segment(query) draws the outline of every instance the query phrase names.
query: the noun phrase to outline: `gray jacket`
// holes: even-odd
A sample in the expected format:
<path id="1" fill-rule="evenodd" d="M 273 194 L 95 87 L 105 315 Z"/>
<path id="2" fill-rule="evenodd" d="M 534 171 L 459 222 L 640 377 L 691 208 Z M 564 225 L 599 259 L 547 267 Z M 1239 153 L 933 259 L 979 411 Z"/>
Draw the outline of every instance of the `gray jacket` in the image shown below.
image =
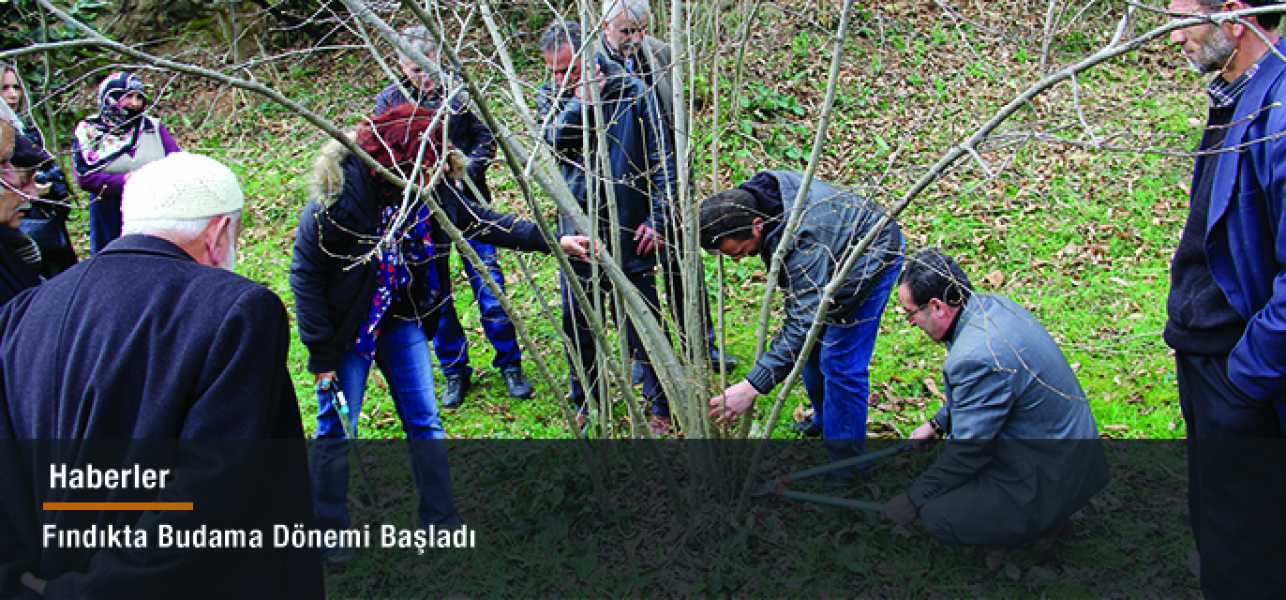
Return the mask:
<path id="1" fill-rule="evenodd" d="M 916 507 L 982 477 L 998 482 L 1010 498 L 1031 511 L 1026 520 L 1047 527 L 1071 514 L 1107 483 L 1107 467 L 1093 415 L 1078 380 L 1055 341 L 1032 315 L 1007 297 L 974 294 L 956 322 L 943 372 L 947 401 L 935 418 L 949 431 L 951 439 L 937 461 L 912 484 L 910 495 Z"/>
<path id="2" fill-rule="evenodd" d="M 831 280 L 845 251 L 864 237 L 886 213 L 874 202 L 815 178 L 810 186 L 801 223 L 796 235 L 784 257 L 779 284 L 785 292 L 785 319 L 781 330 L 773 340 L 771 349 L 758 359 L 746 379 L 761 393 L 767 393 L 788 374 L 801 350 L 822 298 L 824 288 Z M 851 318 L 887 269 L 903 252 L 903 237 L 895 221 L 891 221 L 876 237 L 837 291 L 825 314 L 826 322 L 832 325 L 851 325 Z M 802 180 L 802 173 L 776 170 L 769 173 L 777 181 L 783 202 L 783 216 L 765 235 L 759 253 L 768 266 L 780 242 Z"/>
<path id="3" fill-rule="evenodd" d="M 657 105 L 660 111 L 662 120 L 668 131 L 667 139 L 670 147 L 674 148 L 674 125 L 673 92 L 673 82 L 671 74 L 671 49 L 668 43 L 649 35 L 645 37 L 640 49 L 645 61 L 645 69 L 649 69 L 651 73 L 652 90 L 658 101 Z"/>
<path id="4" fill-rule="evenodd" d="M 644 38 L 638 53 L 640 63 L 632 72 L 648 85 L 656 100 L 655 106 L 659 111 L 661 120 L 667 132 L 667 147 L 674 148 L 673 79 L 671 73 L 671 50 L 668 42 L 649 35 Z M 604 40 L 603 49 L 614 62 L 625 65 L 625 59 L 613 51 Z"/>

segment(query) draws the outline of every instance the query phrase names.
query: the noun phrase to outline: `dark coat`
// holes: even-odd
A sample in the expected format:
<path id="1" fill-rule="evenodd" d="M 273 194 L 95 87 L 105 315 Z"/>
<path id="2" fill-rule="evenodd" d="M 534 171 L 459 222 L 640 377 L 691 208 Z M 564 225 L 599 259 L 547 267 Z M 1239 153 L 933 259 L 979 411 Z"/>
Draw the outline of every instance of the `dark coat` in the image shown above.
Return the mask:
<path id="1" fill-rule="evenodd" d="M 161 238 L 133 235 L 117 239 L 99 254 L 0 308 L 0 442 L 9 446 L 0 455 L 6 490 L 0 495 L 0 597 L 16 596 L 18 575 L 27 570 L 49 581 L 46 598 L 237 597 L 321 597 L 320 569 L 316 552 L 263 550 L 157 551 L 153 536 L 149 550 L 41 548 L 41 526 L 48 523 L 63 529 L 128 525 L 155 531 L 162 521 L 180 529 L 268 527 L 270 523 L 308 523 L 311 518 L 303 429 L 286 361 L 290 341 L 286 312 L 279 298 L 264 287 L 225 270 L 199 265 L 181 249 Z M 73 465 L 120 466 L 175 466 L 175 475 L 165 490 L 49 490 L 49 453 Z M 44 512 L 38 500 L 119 500 L 194 501 L 195 512 L 152 511 Z"/>
<path id="2" fill-rule="evenodd" d="M 603 174 L 597 163 L 598 136 L 594 131 L 597 111 L 572 95 L 557 96 L 556 83 L 544 84 L 538 97 L 540 113 L 549 117 L 543 136 L 558 157 L 560 170 L 573 195 L 590 218 L 598 221 L 599 235 L 620 245 L 611 248 L 626 273 L 642 273 L 656 266 L 656 255 L 641 256 L 635 250 L 634 231 L 645 223 L 665 235 L 665 212 L 676 192 L 675 153 L 666 149 L 664 130 L 654 93 L 638 78 L 604 55 L 599 55 L 599 64 L 606 80 L 601 96 L 601 112 L 608 125 L 604 132 L 611 174 Z M 616 203 L 616 216 L 620 229 L 613 237 L 606 185 L 599 185 L 598 196 L 600 207 L 597 214 L 589 214 L 587 174 L 595 181 L 611 181 Z M 587 170 L 583 154 L 584 120 L 587 116 L 590 124 L 589 145 L 593 162 Z M 577 231 L 569 219 L 562 217 L 560 221 L 560 234 L 589 233 Z"/>
<path id="3" fill-rule="evenodd" d="M 41 282 L 38 272 L 19 257 L 11 247 L 21 233 L 4 226 L 0 226 L 0 306 L 4 305 L 25 289 L 36 286 Z"/>
<path id="4" fill-rule="evenodd" d="M 301 215 L 295 240 L 290 282 L 295 298 L 300 338 L 309 350 L 309 370 L 318 373 L 337 370 L 342 353 L 354 348 L 358 330 L 368 317 L 371 301 L 378 286 L 377 259 L 368 259 L 353 268 L 354 261 L 371 253 L 380 225 L 385 183 L 356 157 L 333 149 L 338 145 L 328 145 L 318 162 L 318 178 L 330 181 L 320 187 L 337 191 L 337 195 L 316 197 L 308 203 Z M 468 238 L 513 249 L 549 252 L 549 247 L 535 225 L 489 209 L 452 184 L 442 182 L 434 195 L 445 214 Z M 436 223 L 431 234 L 436 251 L 433 262 L 411 266 L 412 281 L 401 304 L 409 306 L 428 337 L 434 337 L 441 303 L 450 299 L 449 255 L 450 237 Z M 436 277 L 436 290 L 429 283 L 430 270 Z"/>
<path id="5" fill-rule="evenodd" d="M 20 228 L 39 244 L 42 259 L 41 274 L 46 277 L 53 277 L 75 264 L 78 260 L 66 227 L 66 221 L 70 212 L 71 193 L 66 177 L 58 163 L 51 158 L 38 166 L 35 178 L 37 183 L 50 185 L 49 192 L 32 202 L 30 207 L 23 210 L 24 218 Z M 34 148 L 46 153 L 42 133 L 29 118 L 24 120 L 24 137 Z"/>
<path id="6" fill-rule="evenodd" d="M 675 148 L 674 127 L 673 89 L 671 49 L 668 42 L 646 35 L 638 49 L 635 57 L 639 62 L 633 71 L 651 90 L 656 100 L 655 105 L 660 112 L 660 117 L 666 131 L 666 140 L 667 148 Z M 604 39 L 603 47 L 613 61 L 624 65 L 626 60 L 612 51 Z"/>
<path id="7" fill-rule="evenodd" d="M 1282 420 L 1286 424 L 1286 170 L 1286 140 L 1279 136 L 1286 128 L 1286 112 L 1273 106 L 1286 100 L 1286 65 L 1271 53 L 1267 53 L 1240 100 L 1222 146 L 1229 149 L 1249 143 L 1244 151 L 1221 153 L 1218 158 L 1206 226 L 1205 245 L 1210 272 L 1234 309 L 1249 321 L 1244 334 L 1228 357 L 1228 377 L 1237 388 L 1252 398 L 1264 402 L 1276 400 Z M 1278 50 L 1286 53 L 1286 39 L 1277 43 Z"/>
<path id="8" fill-rule="evenodd" d="M 802 347 L 821 301 L 824 287 L 830 282 L 844 253 L 872 230 L 885 213 L 877 203 L 814 178 L 810 186 L 801 222 L 791 246 L 784 256 L 779 283 L 785 295 L 785 317 L 781 331 L 773 338 L 771 350 L 761 355 L 746 379 L 761 393 L 766 393 L 787 377 Z M 833 296 L 833 303 L 824 314 L 828 322 L 846 325 L 886 271 L 903 253 L 903 237 L 896 221 L 890 221 L 878 234 Z M 766 172 L 776 180 L 783 207 L 783 215 L 772 230 L 765 230 L 760 248 L 761 258 L 769 266 L 782 237 L 802 180 L 802 173 L 786 171 Z"/>

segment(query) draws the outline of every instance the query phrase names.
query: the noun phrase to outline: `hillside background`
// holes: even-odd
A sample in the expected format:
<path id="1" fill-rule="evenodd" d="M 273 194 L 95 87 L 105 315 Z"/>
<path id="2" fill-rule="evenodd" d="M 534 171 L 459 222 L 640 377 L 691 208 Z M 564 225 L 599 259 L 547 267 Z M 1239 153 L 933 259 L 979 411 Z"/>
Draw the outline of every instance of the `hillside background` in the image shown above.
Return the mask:
<path id="1" fill-rule="evenodd" d="M 1156 42 L 1079 78 L 1080 112 L 1068 84 L 1053 89 L 1010 120 L 983 153 L 995 177 L 967 160 L 920 196 L 900 219 L 911 249 L 935 245 L 958 257 L 980 290 L 1009 295 L 1041 319 L 1069 356 L 1105 435 L 1123 438 L 1182 438 L 1172 355 L 1162 340 L 1169 260 L 1185 218 L 1191 157 L 1175 156 L 1196 146 L 1206 109 L 1202 82 L 1167 43 Z M 1123 6 L 1109 2 L 1065 9 L 1047 42 L 1045 2 L 894 2 L 856 8 L 819 177 L 860 190 L 888 206 L 937 159 L 1043 74 L 1086 55 L 1109 40 Z M 703 40 L 720 55 L 696 66 L 694 175 L 699 197 L 742 181 L 761 169 L 804 168 L 826 88 L 826 71 L 840 2 L 791 0 L 759 4 L 745 47 L 736 119 L 729 122 L 739 50 L 735 37 L 749 3 L 723 2 L 722 41 Z M 307 197 L 310 163 L 326 137 L 303 120 L 264 98 L 195 78 L 148 69 L 155 109 L 186 149 L 209 154 L 233 164 L 247 193 L 246 230 L 242 233 L 239 272 L 274 289 L 294 312 L 287 279 L 294 228 Z M 303 35 L 267 18 L 255 22 L 255 5 L 245 2 L 242 26 L 252 31 L 234 51 L 240 61 L 275 57 L 235 72 L 272 85 L 297 101 L 347 127 L 356 124 L 388 81 L 365 49 L 340 47 L 360 42 L 350 30 Z M 448 436 L 465 438 L 570 438 L 557 408 L 566 390 L 532 375 L 536 399 L 514 402 L 503 392 L 458 257 L 454 263 L 460 319 L 470 333 L 475 387 L 462 408 L 444 416 Z M 892 305 L 885 315 L 872 368 L 870 431 L 875 437 L 904 437 L 942 402 L 939 368 L 946 351 L 907 323 Z M 106 30 L 156 53 L 217 68 L 234 62 L 226 15 L 131 4 L 87 9 Z M 52 87 L 37 115 L 55 125 L 66 166 L 70 123 L 92 111 L 93 86 L 105 73 L 124 64 L 104 53 L 82 50 L 54 56 Z M 554 327 L 538 310 L 537 296 L 557 306 L 557 282 L 552 258 L 501 253 L 515 303 L 541 342 L 523 351 L 542 354 L 560 378 L 568 369 Z M 742 376 L 752 363 L 765 268 L 757 260 L 725 263 L 725 332 Z M 550 15 L 543 2 L 506 5 L 501 15 L 524 85 L 535 86 L 548 77 L 534 40 Z M 509 85 L 494 67 L 491 42 L 475 18 L 467 29 L 448 23 L 465 43 L 471 73 L 499 98 Z M 402 437 L 395 409 L 376 373 L 363 412 L 364 436 Z M 316 409 L 304 347 L 295 339 L 289 359 L 307 430 Z M 498 205 L 516 213 L 526 209 L 504 164 L 495 164 L 489 174 Z M 1085 126 L 1114 145 L 1153 152 L 1107 151 L 1036 141 L 1032 133 L 1085 139 Z M 45 64 L 29 56 L 18 62 L 29 82 L 40 82 Z M 72 217 L 77 248 L 88 249 L 84 209 Z M 717 170 L 709 155 L 717 105 L 720 122 Z M 799 416 L 805 400 L 798 385 L 785 414 Z M 1140 13 L 1136 32 L 1160 23 L 1159 16 Z M 711 290 L 717 287 L 717 259 L 706 257 Z M 659 15 L 653 32 L 665 37 L 669 18 Z M 396 25 L 410 22 L 404 12 L 385 12 Z M 790 438 L 788 417 L 772 434 Z M 501 109 L 501 117 L 516 126 L 511 110 Z M 553 201 L 540 199 L 552 217 Z"/>

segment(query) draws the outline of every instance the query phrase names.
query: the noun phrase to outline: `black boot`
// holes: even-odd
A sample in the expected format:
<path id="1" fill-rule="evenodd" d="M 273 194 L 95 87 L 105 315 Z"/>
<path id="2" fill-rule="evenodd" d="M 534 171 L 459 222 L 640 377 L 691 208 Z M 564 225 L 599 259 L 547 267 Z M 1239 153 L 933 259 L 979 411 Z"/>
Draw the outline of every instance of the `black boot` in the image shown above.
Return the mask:
<path id="1" fill-rule="evenodd" d="M 449 373 L 445 375 L 445 384 L 440 405 L 442 409 L 456 409 L 462 404 L 465 396 L 471 387 L 471 375 L 468 371 L 461 373 Z"/>
<path id="2" fill-rule="evenodd" d="M 523 372 L 521 365 L 513 364 L 502 368 L 501 373 L 506 385 L 509 395 L 514 398 L 521 399 L 528 399 L 532 397 L 533 393 L 533 389 L 530 382 Z"/>

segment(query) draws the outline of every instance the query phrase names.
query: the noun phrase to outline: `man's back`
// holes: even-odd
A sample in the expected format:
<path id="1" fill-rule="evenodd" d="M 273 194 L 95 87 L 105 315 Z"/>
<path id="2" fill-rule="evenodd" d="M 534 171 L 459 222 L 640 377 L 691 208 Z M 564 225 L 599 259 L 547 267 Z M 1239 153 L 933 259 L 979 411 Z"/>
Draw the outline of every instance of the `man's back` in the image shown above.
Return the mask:
<path id="1" fill-rule="evenodd" d="M 6 445 L 0 468 L 8 487 L 0 496 L 0 562 L 0 597 L 16 593 L 14 574 L 29 571 L 49 582 L 46 597 L 158 597 L 171 592 L 190 597 L 213 597 L 255 590 L 274 597 L 314 597 L 321 594 L 316 554 L 273 550 L 157 550 L 159 526 L 247 530 L 310 520 L 302 425 L 285 360 L 290 338 L 284 307 L 272 292 L 231 272 L 198 264 L 179 247 L 159 238 L 137 235 L 119 239 L 94 257 L 11 302 L 0 313 L 0 441 Z M 172 477 L 165 488 L 97 490 L 54 488 L 50 468 L 59 463 L 75 469 L 90 463 L 100 468 L 172 468 Z M 41 542 L 48 525 L 60 531 L 129 526 L 150 531 L 151 541 L 144 550 L 50 546 Z M 42 501 L 191 501 L 193 512 L 55 512 L 38 510 Z"/>
<path id="2" fill-rule="evenodd" d="M 940 540 L 960 544 L 1022 544 L 1049 531 L 1085 505 L 1109 480 L 1106 460 L 1085 395 L 1057 345 L 1039 322 L 1011 299 L 974 293 L 957 319 L 943 374 L 949 406 L 947 417 L 951 437 L 936 462 L 917 479 L 909 493 L 922 506 L 921 517 L 927 529 Z"/>
<path id="3" fill-rule="evenodd" d="M 1009 298 L 975 293 L 960 316 L 944 367 L 947 388 L 953 389 L 951 427 L 953 437 L 964 439 L 1092 439 L 1097 437 L 1095 422 L 1082 388 L 1058 346 L 1045 329 L 1031 314 Z"/>
<path id="4" fill-rule="evenodd" d="M 0 318 L 0 367 L 4 374 L 3 394 L 8 432 L 18 439 L 98 439 L 302 437 L 293 390 L 283 362 L 273 363 L 272 358 L 283 355 L 290 338 L 282 302 L 271 291 L 233 273 L 196 264 L 174 245 L 154 237 L 133 236 L 16 301 Z M 285 398 L 292 402 L 261 402 L 266 398 Z"/>

